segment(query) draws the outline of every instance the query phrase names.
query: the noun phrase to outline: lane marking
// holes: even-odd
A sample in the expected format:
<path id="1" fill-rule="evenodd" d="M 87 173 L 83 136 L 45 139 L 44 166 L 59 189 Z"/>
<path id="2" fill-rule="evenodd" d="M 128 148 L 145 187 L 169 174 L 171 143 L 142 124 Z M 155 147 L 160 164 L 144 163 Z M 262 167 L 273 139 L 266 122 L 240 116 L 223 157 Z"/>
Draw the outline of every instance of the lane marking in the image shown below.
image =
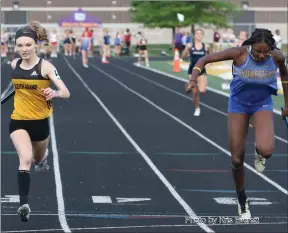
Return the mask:
<path id="1" fill-rule="evenodd" d="M 7 87 L 3 92 L 1 95 L 1 100 L 3 98 L 12 86 L 12 82 L 10 82 Z"/>
<path id="2" fill-rule="evenodd" d="M 168 91 L 191 101 L 192 99 L 192 98 L 178 92 L 163 85 L 157 82 L 151 80 L 142 75 L 138 74 L 120 66 L 112 64 L 112 66 L 116 67 L 142 79 L 153 84 L 162 88 Z M 200 101 L 199 104 L 205 107 L 222 115 L 227 116 L 228 116 L 228 114 L 222 111 L 204 103 Z M 288 140 L 276 135 L 274 135 L 275 138 L 280 141 L 284 143 L 288 144 Z M 249 124 L 249 127 L 253 128 L 252 124 Z M 209 90 L 208 86 L 207 89 Z M 183 81 L 182 78 L 181 81 Z M 187 82 L 187 80 L 184 81 Z M 176 75 L 175 77 L 177 77 Z M 178 78 L 177 80 L 179 80 Z M 229 95 L 228 96 L 229 98 Z"/>
<path id="3" fill-rule="evenodd" d="M 238 205 L 238 200 L 236 198 L 232 197 L 216 197 L 218 198 L 213 198 L 218 204 L 233 205 Z M 269 201 L 265 198 L 263 198 L 249 197 L 249 205 L 264 205 L 279 204 L 276 202 L 271 202 Z"/>
<path id="4" fill-rule="evenodd" d="M 135 202 L 149 201 L 152 199 L 150 198 L 122 198 L 118 197 L 120 198 L 116 198 L 117 202 L 120 203 Z"/>
<path id="5" fill-rule="evenodd" d="M 111 197 L 109 196 L 92 196 L 92 199 L 93 203 L 102 203 L 100 204 L 107 203 L 112 203 Z"/>
<path id="6" fill-rule="evenodd" d="M 120 81 L 116 79 L 116 78 L 90 63 L 91 67 L 92 67 L 105 75 L 116 82 L 121 86 L 125 88 L 125 89 L 139 97 L 157 109 L 177 122 L 197 135 L 204 140 L 226 154 L 231 157 L 231 156 L 230 152 L 219 145 L 212 140 L 207 137 L 184 122 L 180 119 L 175 116 L 162 108 L 147 98 L 130 88 L 126 85 Z M 287 190 L 277 183 L 263 174 L 258 172 L 251 166 L 245 162 L 244 166 L 257 175 L 285 194 L 288 195 L 288 190 Z M 88 85 L 87 88 L 89 88 Z"/>
<path id="7" fill-rule="evenodd" d="M 20 202 L 20 198 L 19 195 L 6 195 L 3 197 L 1 197 L 1 203 L 18 203 Z"/>
<path id="8" fill-rule="evenodd" d="M 130 198 L 120 197 L 116 197 L 116 202 L 119 203 L 127 203 L 136 202 L 151 201 L 151 198 Z M 92 196 L 92 199 L 93 203 L 98 204 L 112 204 L 113 202 L 111 197 L 109 196 Z"/>
<path id="9" fill-rule="evenodd" d="M 202 192 L 215 193 L 235 193 L 235 190 L 229 190 L 213 189 L 180 189 L 180 191 L 198 192 Z M 275 190 L 244 190 L 248 193 L 274 193 L 278 191 Z"/>
<path id="10" fill-rule="evenodd" d="M 53 164 L 54 170 L 53 168 L 55 178 L 56 190 L 56 194 L 58 210 L 59 221 L 62 228 L 64 232 L 66 232 L 70 233 L 71 231 L 67 223 L 67 221 L 65 213 L 65 208 L 63 192 L 61 177 L 60 167 L 59 162 L 59 156 L 57 146 L 56 136 L 54 122 L 54 118 L 52 113 L 49 119 L 50 126 L 51 142 L 53 158 Z"/>
<path id="11" fill-rule="evenodd" d="M 65 61 L 68 66 L 73 72 L 75 75 L 88 91 L 95 99 L 98 103 L 121 131 L 123 134 L 127 139 L 134 147 L 140 154 L 153 171 L 163 183 L 173 196 L 185 210 L 189 216 L 190 217 L 195 219 L 198 217 L 195 213 L 191 208 L 178 193 L 171 184 L 155 165 L 149 157 L 140 147 L 135 141 L 128 133 L 125 129 L 115 117 L 102 101 L 89 87 L 86 83 L 70 64 L 68 60 L 64 57 L 63 57 Z M 215 232 L 205 224 L 201 223 L 198 223 L 198 226 L 202 228 L 204 231 L 209 232 Z"/>
<path id="12" fill-rule="evenodd" d="M 85 154 L 90 155 L 88 154 L 95 155 L 129 155 L 138 154 L 138 152 L 103 152 L 99 151 L 101 152 L 85 151 L 71 151 L 67 153 L 72 154 Z"/>

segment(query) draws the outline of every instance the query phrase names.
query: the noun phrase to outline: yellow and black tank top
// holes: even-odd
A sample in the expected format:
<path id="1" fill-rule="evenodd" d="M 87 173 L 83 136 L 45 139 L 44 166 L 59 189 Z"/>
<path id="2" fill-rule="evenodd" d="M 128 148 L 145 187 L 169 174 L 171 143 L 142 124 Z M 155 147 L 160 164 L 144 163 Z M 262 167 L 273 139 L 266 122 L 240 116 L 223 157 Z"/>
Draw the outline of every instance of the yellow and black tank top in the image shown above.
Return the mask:
<path id="1" fill-rule="evenodd" d="M 19 59 L 14 70 L 12 74 L 12 82 L 15 89 L 14 104 L 14 109 L 11 118 L 15 120 L 35 120 L 44 119 L 50 116 L 53 110 L 52 103 L 51 101 L 46 101 L 45 97 L 41 89 L 49 88 L 50 84 L 50 79 L 44 78 L 41 73 L 42 58 L 33 68 L 29 70 L 25 70 L 20 67 L 23 59 Z"/>

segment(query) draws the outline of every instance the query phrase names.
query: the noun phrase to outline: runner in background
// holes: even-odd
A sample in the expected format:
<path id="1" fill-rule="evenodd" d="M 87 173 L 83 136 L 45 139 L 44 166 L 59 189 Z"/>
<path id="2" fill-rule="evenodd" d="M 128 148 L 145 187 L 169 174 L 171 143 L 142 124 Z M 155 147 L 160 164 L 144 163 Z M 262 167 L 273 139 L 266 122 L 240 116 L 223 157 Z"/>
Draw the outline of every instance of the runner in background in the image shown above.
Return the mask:
<path id="1" fill-rule="evenodd" d="M 56 58 L 58 57 L 57 54 L 58 38 L 59 39 L 57 35 L 57 30 L 52 30 L 54 31 L 50 34 L 51 50 L 51 56 L 52 58 Z"/>
<path id="2" fill-rule="evenodd" d="M 128 53 L 127 51 L 128 55 L 130 55 L 131 39 L 131 33 L 129 29 L 127 28 L 125 33 L 124 36 L 125 45 L 127 49 Z"/>
<path id="3" fill-rule="evenodd" d="M 219 52 L 220 50 L 220 42 L 221 36 L 217 30 L 215 30 L 213 36 L 213 53 Z"/>
<path id="4" fill-rule="evenodd" d="M 140 38 L 138 42 L 138 64 L 136 65 L 140 66 L 141 64 L 141 58 L 143 54 L 144 54 L 146 66 L 148 67 L 150 66 L 149 63 L 149 58 L 148 54 L 147 45 L 148 41 L 147 40 L 141 32 L 139 32 Z"/>
<path id="5" fill-rule="evenodd" d="M 189 52 L 190 58 L 190 63 L 188 71 L 189 80 L 191 77 L 192 71 L 194 67 L 200 58 L 204 57 L 205 55 L 209 53 L 209 44 L 207 44 L 203 43 L 203 41 L 204 33 L 202 29 L 196 29 L 195 32 L 194 37 L 194 41 L 187 44 L 185 49 L 181 57 L 181 61 L 185 57 L 188 52 Z M 199 85 L 199 89 L 200 93 L 204 94 L 206 92 L 207 82 L 206 74 L 206 70 L 207 69 L 203 68 L 198 78 Z M 200 116 L 200 112 L 199 99 L 198 93 L 199 92 L 194 89 L 192 89 L 192 96 L 195 109 L 194 116 Z"/>

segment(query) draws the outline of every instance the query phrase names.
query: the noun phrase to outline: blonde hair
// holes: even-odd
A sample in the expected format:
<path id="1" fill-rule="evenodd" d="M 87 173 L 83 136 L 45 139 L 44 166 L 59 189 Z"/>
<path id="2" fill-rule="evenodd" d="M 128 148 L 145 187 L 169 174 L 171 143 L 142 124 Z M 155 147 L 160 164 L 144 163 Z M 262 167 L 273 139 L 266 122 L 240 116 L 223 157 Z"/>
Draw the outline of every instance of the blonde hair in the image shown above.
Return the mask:
<path id="1" fill-rule="evenodd" d="M 201 29 L 199 28 L 195 30 L 194 33 L 194 34 L 198 31 L 199 31 L 203 34 L 201 35 L 204 35 L 204 31 Z"/>
<path id="2" fill-rule="evenodd" d="M 27 25 L 26 27 L 28 27 L 36 32 L 37 36 L 37 39 L 41 41 L 43 41 L 47 43 L 49 43 L 48 35 L 46 29 L 43 27 L 42 26 L 38 21 L 30 21 Z"/>

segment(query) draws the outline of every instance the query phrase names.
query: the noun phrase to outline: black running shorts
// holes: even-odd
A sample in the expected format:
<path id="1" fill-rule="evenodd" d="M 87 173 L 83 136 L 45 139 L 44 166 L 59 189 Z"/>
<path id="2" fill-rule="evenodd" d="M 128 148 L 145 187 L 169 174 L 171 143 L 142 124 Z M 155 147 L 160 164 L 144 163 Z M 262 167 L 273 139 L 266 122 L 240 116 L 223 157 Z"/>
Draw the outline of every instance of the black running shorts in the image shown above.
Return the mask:
<path id="1" fill-rule="evenodd" d="M 48 118 L 44 118 L 46 119 L 34 120 L 17 120 L 11 119 L 9 127 L 9 130 L 10 134 L 13 132 L 17 130 L 22 129 L 27 131 L 31 139 L 31 141 L 42 141 L 46 139 L 50 134 L 49 122 Z"/>

